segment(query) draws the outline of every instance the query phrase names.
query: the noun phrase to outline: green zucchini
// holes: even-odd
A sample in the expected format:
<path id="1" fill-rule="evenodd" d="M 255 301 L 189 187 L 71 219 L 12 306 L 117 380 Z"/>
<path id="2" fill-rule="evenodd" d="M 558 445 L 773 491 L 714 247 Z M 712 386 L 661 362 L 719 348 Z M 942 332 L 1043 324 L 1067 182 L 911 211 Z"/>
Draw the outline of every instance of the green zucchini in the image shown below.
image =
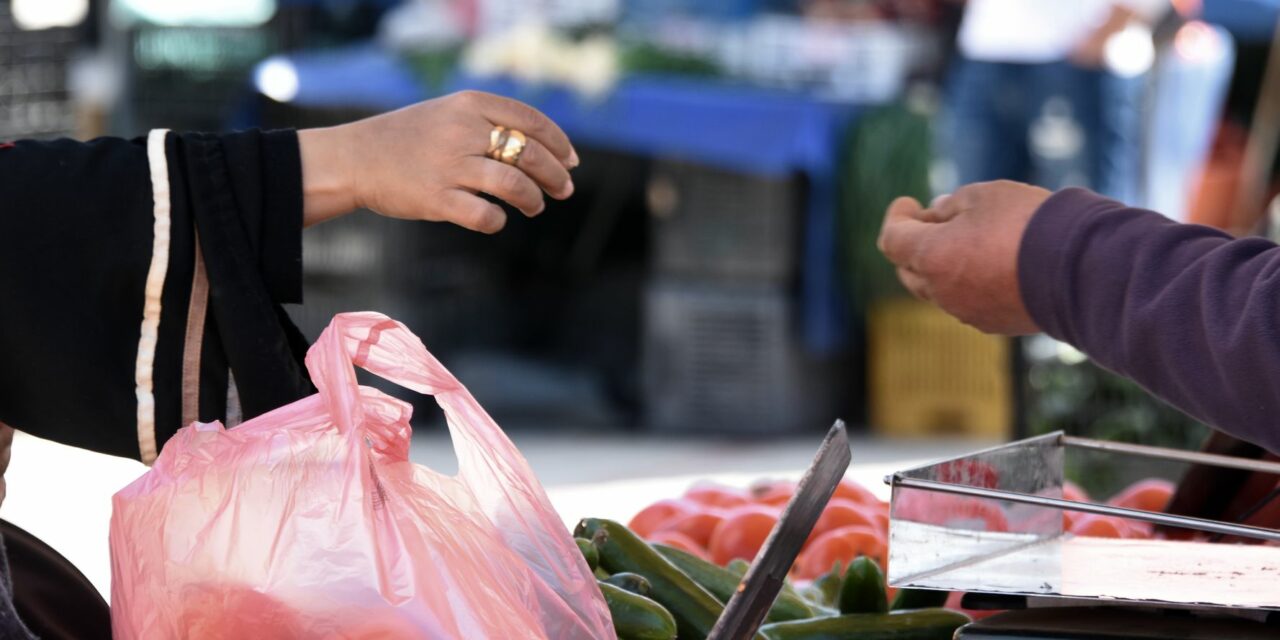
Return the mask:
<path id="1" fill-rule="evenodd" d="M 743 578 L 729 569 L 720 567 L 679 549 L 661 544 L 652 544 L 654 548 L 679 569 L 711 593 L 722 603 L 727 604 Z M 816 614 L 813 610 L 789 585 L 783 587 L 765 619 L 771 622 L 811 618 Z"/>
<path id="2" fill-rule="evenodd" d="M 870 613 L 886 613 L 889 609 L 884 576 L 876 562 L 867 556 L 860 556 L 851 562 L 845 574 L 839 596 L 839 610 L 841 614 Z"/>
<path id="3" fill-rule="evenodd" d="M 623 525 L 607 519 L 586 518 L 582 520 L 575 529 L 575 536 L 590 538 L 599 551 L 601 567 L 612 573 L 628 571 L 642 575 L 651 583 L 651 598 L 665 607 L 674 617 L 681 640 L 704 640 L 723 612 L 723 605 L 710 593 Z M 764 636 L 757 633 L 754 638 L 764 640 Z"/>
<path id="4" fill-rule="evenodd" d="M 589 540 L 582 538 L 575 538 L 575 541 L 580 551 L 584 557 L 590 569 L 593 571 L 598 567 L 599 559 L 598 552 L 594 545 Z"/>
<path id="5" fill-rule="evenodd" d="M 943 590 L 904 588 L 898 590 L 890 606 L 890 610 L 907 610 L 942 607 L 948 599 L 950 592 Z"/>
<path id="6" fill-rule="evenodd" d="M 606 582 L 597 582 L 611 613 L 613 624 L 619 640 L 674 640 L 677 636 L 677 629 L 675 621 L 670 612 L 651 599 L 631 592 Z"/>
<path id="7" fill-rule="evenodd" d="M 648 580 L 642 576 L 631 572 L 622 572 L 613 574 L 606 579 L 601 581 L 618 587 L 635 594 L 648 597 L 651 592 L 651 586 Z"/>
<path id="8" fill-rule="evenodd" d="M 962 613 L 945 609 L 922 609 L 902 612 L 852 614 L 799 621 L 782 622 L 765 625 L 761 630 L 768 640 L 952 640 L 956 630 L 971 620 Z"/>

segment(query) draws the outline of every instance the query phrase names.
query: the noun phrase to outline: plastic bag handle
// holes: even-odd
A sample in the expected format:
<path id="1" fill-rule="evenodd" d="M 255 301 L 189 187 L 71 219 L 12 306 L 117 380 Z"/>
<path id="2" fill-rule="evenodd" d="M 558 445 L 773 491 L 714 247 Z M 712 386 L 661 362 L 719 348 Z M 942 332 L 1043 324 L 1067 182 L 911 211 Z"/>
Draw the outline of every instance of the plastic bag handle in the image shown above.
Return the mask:
<path id="1" fill-rule="evenodd" d="M 364 408 L 354 369 L 358 366 L 401 386 L 433 396 L 444 412 L 458 462 L 458 474 L 447 482 L 451 492 L 466 494 L 466 511 L 482 514 L 490 521 L 499 546 L 513 550 L 540 579 L 543 588 L 530 587 L 531 607 L 541 615 L 551 638 L 614 638 L 608 611 L 594 579 L 536 476 L 516 447 L 470 394 L 405 326 L 375 312 L 337 314 L 309 351 L 305 363 L 333 421 L 344 434 L 356 434 L 394 443 L 401 459 L 407 458 L 408 431 L 382 435 L 365 424 Z"/>
<path id="2" fill-rule="evenodd" d="M 354 433 L 365 420 L 354 367 L 360 367 L 391 382 L 415 391 L 433 396 L 459 389 L 461 384 L 426 349 L 420 339 L 401 323 L 375 312 L 337 314 L 306 354 L 306 366 L 330 414 L 343 434 Z"/>

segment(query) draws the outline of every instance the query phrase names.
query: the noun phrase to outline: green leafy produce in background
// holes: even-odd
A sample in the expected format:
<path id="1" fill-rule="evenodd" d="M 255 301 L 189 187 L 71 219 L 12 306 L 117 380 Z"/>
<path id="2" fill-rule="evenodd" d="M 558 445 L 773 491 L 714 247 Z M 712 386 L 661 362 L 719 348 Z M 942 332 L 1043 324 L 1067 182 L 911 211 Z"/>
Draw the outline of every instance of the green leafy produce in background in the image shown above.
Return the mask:
<path id="1" fill-rule="evenodd" d="M 413 72 L 422 82 L 426 89 L 433 93 L 439 93 L 444 90 L 446 81 L 451 77 L 457 67 L 462 55 L 462 46 L 453 46 L 434 50 L 417 51 L 404 54 L 404 59 Z"/>
<path id="2" fill-rule="evenodd" d="M 903 104 L 893 104 L 871 109 L 859 116 L 843 147 L 838 178 L 841 251 L 846 281 L 854 309 L 862 313 L 877 299 L 889 296 L 906 295 L 892 266 L 875 246 L 885 211 L 891 202 L 899 196 L 910 196 L 926 204 L 930 199 L 929 170 L 931 158 L 931 134 L 928 116 Z"/>
<path id="3" fill-rule="evenodd" d="M 1026 387 L 1028 425 L 1032 436 L 1059 430 L 1076 436 L 1181 449 L 1197 449 L 1209 433 L 1209 428 L 1151 395 L 1135 382 L 1106 370 L 1082 356 L 1066 357 L 1037 352 L 1045 349 L 1028 348 Z M 1113 455 L 1082 455 L 1067 455 L 1066 475 L 1094 497 L 1104 499 L 1129 483 L 1148 476 L 1177 480 L 1182 466 L 1129 457 L 1119 458 Z M 1048 338 L 1038 337 L 1027 341 L 1041 341 L 1041 347 Z"/>
<path id="4" fill-rule="evenodd" d="M 620 67 L 623 73 L 680 75 L 698 77 L 715 77 L 724 75 L 720 66 L 713 58 L 692 53 L 675 51 L 645 42 L 628 42 L 621 45 L 620 60 Z"/>

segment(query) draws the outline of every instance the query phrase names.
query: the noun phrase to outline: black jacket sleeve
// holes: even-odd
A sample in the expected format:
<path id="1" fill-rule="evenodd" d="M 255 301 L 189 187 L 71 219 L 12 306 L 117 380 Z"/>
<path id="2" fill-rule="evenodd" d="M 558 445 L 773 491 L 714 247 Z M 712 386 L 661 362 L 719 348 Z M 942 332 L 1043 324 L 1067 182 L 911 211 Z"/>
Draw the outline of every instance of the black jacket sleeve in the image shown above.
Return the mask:
<path id="1" fill-rule="evenodd" d="M 153 439 L 156 451 L 182 424 L 186 405 L 186 419 L 225 419 L 237 394 L 244 417 L 251 417 L 310 394 L 312 388 L 300 361 L 305 344 L 278 305 L 301 301 L 301 172 L 296 133 L 250 131 L 227 135 L 167 134 L 162 153 L 148 152 L 147 140 L 23 141 L 0 149 L 0 421 L 32 434 L 107 453 L 150 460 L 143 442 Z M 168 176 L 168 232 L 157 237 L 157 183 L 159 175 Z M 142 339 L 147 314 L 156 320 L 152 351 Z"/>

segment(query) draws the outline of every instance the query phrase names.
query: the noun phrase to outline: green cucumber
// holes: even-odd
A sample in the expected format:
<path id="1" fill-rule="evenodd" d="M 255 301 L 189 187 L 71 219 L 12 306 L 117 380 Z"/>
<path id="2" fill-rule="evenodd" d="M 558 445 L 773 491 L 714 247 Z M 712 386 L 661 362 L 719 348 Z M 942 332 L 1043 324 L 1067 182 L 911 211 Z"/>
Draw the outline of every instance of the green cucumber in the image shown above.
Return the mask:
<path id="1" fill-rule="evenodd" d="M 582 538 L 575 538 L 575 541 L 580 551 L 584 557 L 590 569 L 593 571 L 598 567 L 599 559 L 598 552 L 594 545 L 589 540 Z"/>
<path id="2" fill-rule="evenodd" d="M 710 593 L 623 525 L 607 519 L 586 518 L 582 520 L 575 529 L 575 536 L 590 538 L 599 551 L 601 566 L 612 573 L 628 571 L 644 576 L 651 583 L 651 598 L 666 608 L 674 617 L 681 640 L 704 640 L 724 610 L 723 605 Z M 754 638 L 764 640 L 764 636 L 757 633 Z"/>
<path id="3" fill-rule="evenodd" d="M 635 594 L 648 597 L 651 592 L 651 586 L 648 580 L 642 576 L 631 572 L 621 572 L 614 574 L 603 580 L 603 582 L 613 585 Z"/>
<path id="4" fill-rule="evenodd" d="M 841 587 L 838 604 L 841 614 L 869 613 L 886 613 L 889 609 L 884 576 L 877 563 L 869 557 L 861 556 L 850 562 Z"/>
<path id="5" fill-rule="evenodd" d="M 903 612 L 850 614 L 823 618 L 767 624 L 760 631 L 770 640 L 951 640 L 956 630 L 971 620 L 962 613 L 944 609 L 921 609 Z"/>
<path id="6" fill-rule="evenodd" d="M 947 601 L 950 592 L 943 590 L 904 588 L 898 590 L 890 606 L 890 610 L 906 610 L 942 607 Z"/>
<path id="7" fill-rule="evenodd" d="M 823 599 L 823 595 L 820 589 L 815 586 L 811 583 L 798 587 L 798 593 L 808 601 L 811 606 L 822 606 Z"/>
<path id="8" fill-rule="evenodd" d="M 837 560 L 830 571 L 813 580 L 811 585 L 821 594 L 817 604 L 827 607 L 838 607 L 839 596 L 843 583 L 842 570 L 843 564 Z"/>
<path id="9" fill-rule="evenodd" d="M 609 578 L 610 574 L 601 567 L 597 567 L 592 571 L 595 577 L 600 580 L 604 580 Z"/>
<path id="10" fill-rule="evenodd" d="M 606 582 L 597 582 L 610 611 L 614 627 L 619 640 L 674 640 L 677 636 L 677 628 L 672 614 L 656 602 L 646 597 L 631 592 Z"/>
<path id="11" fill-rule="evenodd" d="M 729 569 L 720 567 L 679 549 L 661 544 L 650 545 L 679 569 L 711 593 L 722 603 L 727 603 L 737 589 L 743 577 Z M 767 615 L 766 621 L 773 622 L 811 618 L 816 614 L 813 610 L 790 586 L 784 586 Z"/>
<path id="12" fill-rule="evenodd" d="M 750 566 L 749 562 L 747 560 L 740 558 L 735 558 L 728 563 L 725 568 L 740 578 L 744 577 Z"/>

